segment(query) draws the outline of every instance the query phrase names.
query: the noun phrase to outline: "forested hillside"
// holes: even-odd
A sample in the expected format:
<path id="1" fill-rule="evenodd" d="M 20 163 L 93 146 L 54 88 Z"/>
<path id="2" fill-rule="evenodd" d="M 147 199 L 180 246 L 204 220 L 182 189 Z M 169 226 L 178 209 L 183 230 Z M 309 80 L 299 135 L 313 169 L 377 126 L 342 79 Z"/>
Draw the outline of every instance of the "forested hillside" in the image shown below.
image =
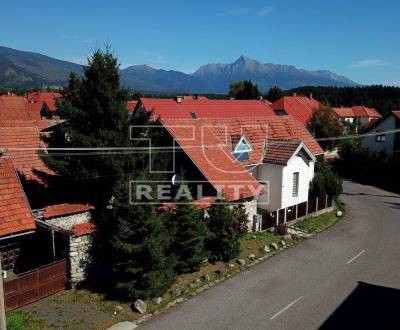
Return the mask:
<path id="1" fill-rule="evenodd" d="M 394 87 L 378 85 L 370 85 L 372 86 L 356 87 L 315 87 L 311 86 L 301 87 L 286 91 L 284 92 L 289 95 L 293 93 L 308 95 L 312 93 L 315 98 L 323 102 L 328 103 L 335 107 L 358 105 L 362 105 L 375 108 L 383 115 L 387 114 L 390 111 L 400 109 L 400 87 Z"/>

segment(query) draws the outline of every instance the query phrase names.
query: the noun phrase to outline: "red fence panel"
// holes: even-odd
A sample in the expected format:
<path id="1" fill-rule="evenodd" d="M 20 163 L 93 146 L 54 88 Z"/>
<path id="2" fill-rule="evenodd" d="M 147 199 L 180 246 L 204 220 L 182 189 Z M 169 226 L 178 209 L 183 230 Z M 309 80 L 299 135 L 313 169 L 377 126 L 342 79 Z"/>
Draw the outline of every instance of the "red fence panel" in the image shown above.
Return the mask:
<path id="1" fill-rule="evenodd" d="M 67 275 L 67 267 L 66 260 L 64 259 L 20 275 L 16 278 L 4 281 L 4 296 L 6 312 L 23 306 L 48 296 L 63 290 L 66 288 L 68 280 Z"/>

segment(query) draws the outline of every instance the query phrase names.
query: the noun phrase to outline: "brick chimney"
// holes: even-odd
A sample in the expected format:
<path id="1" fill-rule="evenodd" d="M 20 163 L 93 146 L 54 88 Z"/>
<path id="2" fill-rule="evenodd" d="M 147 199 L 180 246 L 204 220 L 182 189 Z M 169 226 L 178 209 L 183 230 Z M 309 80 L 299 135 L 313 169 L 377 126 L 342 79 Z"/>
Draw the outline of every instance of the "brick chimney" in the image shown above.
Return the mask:
<path id="1" fill-rule="evenodd" d="M 297 93 L 294 92 L 292 96 L 295 97 L 297 97 Z"/>

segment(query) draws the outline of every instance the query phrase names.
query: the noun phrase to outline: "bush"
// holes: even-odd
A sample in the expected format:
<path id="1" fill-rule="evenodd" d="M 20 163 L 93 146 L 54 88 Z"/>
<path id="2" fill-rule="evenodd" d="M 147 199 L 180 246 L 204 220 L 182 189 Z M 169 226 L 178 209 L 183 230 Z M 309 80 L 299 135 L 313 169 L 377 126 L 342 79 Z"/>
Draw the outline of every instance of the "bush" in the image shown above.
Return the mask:
<path id="1" fill-rule="evenodd" d="M 286 235 L 288 233 L 288 229 L 287 224 L 280 224 L 275 226 L 277 233 L 282 236 Z"/>
<path id="2" fill-rule="evenodd" d="M 342 181 L 333 170 L 332 166 L 322 157 L 324 156 L 319 156 L 315 165 L 315 175 L 310 185 L 310 195 L 314 197 L 322 197 L 326 195 L 333 196 L 335 198 L 341 194 L 343 189 L 342 186 Z"/>
<path id="3" fill-rule="evenodd" d="M 225 200 L 219 199 L 208 210 L 209 217 L 207 220 L 207 224 L 209 232 L 207 247 L 210 252 L 210 261 L 228 261 L 240 254 L 240 236 L 235 221 L 234 214 L 227 204 Z"/>
<path id="4" fill-rule="evenodd" d="M 400 171 L 397 170 L 400 168 L 400 155 L 396 154 L 391 156 L 383 152 L 372 151 L 361 147 L 360 145 L 360 141 L 342 142 L 339 148 L 339 158 L 332 163 L 336 171 L 342 176 L 361 183 L 375 185 L 385 189 L 391 190 L 396 192 L 400 192 Z"/>

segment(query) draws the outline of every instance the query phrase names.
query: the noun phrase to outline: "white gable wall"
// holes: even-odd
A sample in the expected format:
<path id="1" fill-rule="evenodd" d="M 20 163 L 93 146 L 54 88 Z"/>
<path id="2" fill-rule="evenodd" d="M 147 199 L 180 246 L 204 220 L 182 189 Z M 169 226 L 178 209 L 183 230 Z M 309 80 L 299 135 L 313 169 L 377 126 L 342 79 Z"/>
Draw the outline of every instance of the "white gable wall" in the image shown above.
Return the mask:
<path id="1" fill-rule="evenodd" d="M 378 151 L 383 151 L 389 154 L 393 154 L 396 134 L 386 134 L 386 142 L 376 142 L 376 136 L 368 136 L 362 138 L 362 147 L 367 148 L 371 150 Z M 381 122 L 371 130 L 367 133 L 374 133 L 380 130 L 391 130 L 396 129 L 396 123 L 395 116 L 391 115 Z M 384 132 L 381 133 L 384 134 Z"/>
<path id="2" fill-rule="evenodd" d="M 256 177 L 258 181 L 262 183 L 267 182 L 267 191 L 268 196 L 263 195 L 258 198 L 258 207 L 264 209 L 272 210 L 276 210 L 281 208 L 282 198 L 282 182 L 283 166 L 279 165 L 271 164 L 262 164 L 257 167 L 257 172 Z"/>
<path id="3" fill-rule="evenodd" d="M 282 199 L 281 208 L 283 208 L 298 204 L 304 202 L 308 200 L 309 186 L 314 176 L 314 161 L 305 162 L 302 157 L 294 156 L 283 169 L 282 182 L 283 182 L 282 189 Z M 299 180 L 298 197 L 293 197 L 293 175 L 295 172 L 299 172 Z"/>

